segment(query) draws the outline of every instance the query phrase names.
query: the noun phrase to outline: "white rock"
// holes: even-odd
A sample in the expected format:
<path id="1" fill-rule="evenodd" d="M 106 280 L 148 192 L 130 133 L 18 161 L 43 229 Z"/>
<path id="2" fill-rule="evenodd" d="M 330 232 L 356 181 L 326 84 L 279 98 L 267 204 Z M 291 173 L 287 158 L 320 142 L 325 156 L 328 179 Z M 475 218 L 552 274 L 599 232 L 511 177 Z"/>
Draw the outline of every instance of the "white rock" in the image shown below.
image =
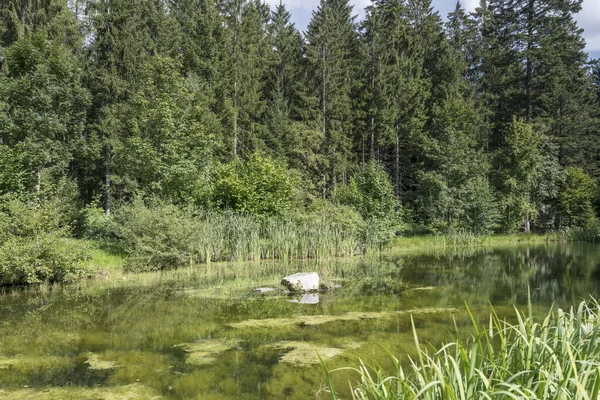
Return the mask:
<path id="1" fill-rule="evenodd" d="M 289 276 L 282 278 L 281 284 L 293 292 L 310 292 L 319 290 L 319 275 L 315 272 L 308 273 L 299 273 Z"/>

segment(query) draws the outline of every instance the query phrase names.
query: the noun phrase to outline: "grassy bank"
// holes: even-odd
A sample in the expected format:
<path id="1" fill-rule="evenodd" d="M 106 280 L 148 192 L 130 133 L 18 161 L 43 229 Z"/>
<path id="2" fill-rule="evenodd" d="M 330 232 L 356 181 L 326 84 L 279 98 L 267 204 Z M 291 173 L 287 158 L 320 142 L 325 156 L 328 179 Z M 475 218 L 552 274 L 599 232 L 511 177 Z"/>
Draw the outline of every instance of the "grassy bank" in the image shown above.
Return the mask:
<path id="1" fill-rule="evenodd" d="M 388 254 L 409 253 L 432 250 L 450 249 L 456 247 L 479 246 L 508 246 L 522 244 L 544 243 L 561 240 L 557 235 L 537 235 L 531 234 L 527 235 L 466 236 L 453 236 L 447 235 L 404 237 L 394 239 L 380 254 Z M 86 268 L 95 272 L 101 279 L 108 279 L 123 276 L 128 260 L 127 253 L 114 246 L 107 246 L 98 241 L 84 240 L 91 253 L 91 258 L 85 262 Z M 206 268 L 206 259 L 197 259 L 191 266 L 197 266 L 201 264 Z M 326 253 L 321 259 L 333 258 L 336 253 Z M 261 266 L 251 263 L 251 268 L 262 268 Z M 370 251 L 366 255 L 372 255 L 376 252 Z M 289 257 L 296 260 L 301 257 Z M 273 259 L 272 254 L 266 259 Z"/>
<path id="2" fill-rule="evenodd" d="M 530 306 L 528 315 L 517 312 L 516 323 L 512 324 L 499 318 L 494 314 L 490 315 L 489 324 L 484 328 L 472 317 L 474 336 L 462 341 L 457 327 L 456 339 L 438 349 L 429 348 L 421 343 L 414 323 L 412 325 L 415 344 L 419 352 L 418 357 L 411 359 L 408 367 L 403 366 L 398 358 L 393 357 L 395 371 L 385 371 L 376 365 L 368 365 L 362 362 L 358 368 L 341 368 L 355 372 L 358 383 L 353 383 L 352 395 L 355 400 L 372 399 L 422 399 L 426 400 L 459 399 L 597 399 L 600 392 L 600 347 L 596 345 L 600 328 L 600 305 L 594 300 L 589 303 L 582 302 L 576 310 L 572 309 L 568 312 L 553 309 L 542 322 L 534 320 Z M 338 399 L 331 377 L 340 369 L 326 373 L 331 398 Z"/>
<path id="3" fill-rule="evenodd" d="M 563 240 L 555 234 L 548 234 L 544 235 L 532 234 L 496 235 L 489 235 L 481 236 L 469 234 L 457 234 L 455 235 L 430 235 L 422 236 L 402 237 L 396 238 L 386 247 L 386 251 L 396 252 L 407 251 L 413 251 L 448 248 L 466 246 L 497 246 L 523 244 L 542 243 Z"/>

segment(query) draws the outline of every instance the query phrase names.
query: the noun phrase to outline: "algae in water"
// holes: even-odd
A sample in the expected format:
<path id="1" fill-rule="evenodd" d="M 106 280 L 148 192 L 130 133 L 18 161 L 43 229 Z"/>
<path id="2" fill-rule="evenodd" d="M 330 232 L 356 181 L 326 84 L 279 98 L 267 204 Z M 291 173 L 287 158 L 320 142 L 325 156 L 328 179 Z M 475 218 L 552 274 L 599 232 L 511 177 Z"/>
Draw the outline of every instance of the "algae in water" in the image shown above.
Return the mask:
<path id="1" fill-rule="evenodd" d="M 159 400 L 164 398 L 150 389 L 140 384 L 130 384 L 130 385 L 111 387 L 86 388 L 76 387 L 61 387 L 9 390 L 0 390 L 0 398 L 16 400 L 28 400 L 32 399 L 41 400 Z"/>
<path id="2" fill-rule="evenodd" d="M 187 363 L 194 365 L 201 366 L 211 364 L 217 360 L 220 354 L 226 351 L 234 349 L 239 347 L 240 340 L 232 339 L 209 339 L 195 342 L 182 344 L 177 346 L 183 348 L 188 353 L 187 358 Z"/>
<path id="3" fill-rule="evenodd" d="M 252 319 L 230 324 L 228 325 L 234 328 L 266 328 L 286 326 L 290 325 L 315 326 L 338 321 L 358 321 L 370 319 L 379 319 L 396 316 L 407 315 L 422 315 L 444 313 L 454 313 L 458 311 L 456 308 L 418 308 L 409 310 L 395 311 L 373 312 L 352 312 L 336 315 L 303 315 L 291 318 Z"/>
<path id="4" fill-rule="evenodd" d="M 114 361 L 110 361 L 102 360 L 98 354 L 92 353 L 88 353 L 87 358 L 85 362 L 90 370 L 108 370 L 112 369 L 116 367 L 116 363 Z"/>
<path id="5" fill-rule="evenodd" d="M 328 347 L 306 342 L 285 341 L 276 345 L 276 348 L 289 351 L 279 359 L 279 362 L 299 366 L 308 366 L 318 364 L 322 360 L 326 360 L 342 354 L 346 351 L 356 349 L 362 346 L 360 343 L 350 342 L 343 345 L 343 347 Z"/>

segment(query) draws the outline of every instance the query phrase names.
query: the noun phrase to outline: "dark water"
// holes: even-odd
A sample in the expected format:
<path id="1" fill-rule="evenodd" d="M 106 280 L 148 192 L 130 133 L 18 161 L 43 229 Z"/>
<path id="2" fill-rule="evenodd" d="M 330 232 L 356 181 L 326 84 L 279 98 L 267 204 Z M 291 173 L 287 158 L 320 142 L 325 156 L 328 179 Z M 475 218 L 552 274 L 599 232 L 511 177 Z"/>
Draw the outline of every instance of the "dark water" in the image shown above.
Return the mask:
<path id="1" fill-rule="evenodd" d="M 168 273 L 131 276 L 119 282 L 90 282 L 77 286 L 6 291 L 0 297 L 0 398 L 17 399 L 290 399 L 327 398 L 326 393 L 319 393 L 325 375 L 317 362 L 316 352 L 322 355 L 329 369 L 357 365 L 359 359 L 391 367 L 389 351 L 405 360 L 415 352 L 412 335 L 411 314 L 421 341 L 439 344 L 452 338 L 455 328 L 468 333 L 470 324 L 465 304 L 484 322 L 492 304 L 498 314 L 510 316 L 527 304 L 528 292 L 536 313 L 546 313 L 552 305 L 565 308 L 600 293 L 600 247 L 586 244 L 554 244 L 530 246 L 468 249 L 366 259 L 342 260 L 311 263 L 218 265 Z M 303 304 L 281 293 L 262 295 L 251 293 L 256 286 L 276 286 L 282 275 L 302 271 L 319 271 L 325 284 L 339 283 L 343 288 L 319 294 L 318 304 Z M 356 377 L 350 370 L 333 373 L 340 389 Z"/>

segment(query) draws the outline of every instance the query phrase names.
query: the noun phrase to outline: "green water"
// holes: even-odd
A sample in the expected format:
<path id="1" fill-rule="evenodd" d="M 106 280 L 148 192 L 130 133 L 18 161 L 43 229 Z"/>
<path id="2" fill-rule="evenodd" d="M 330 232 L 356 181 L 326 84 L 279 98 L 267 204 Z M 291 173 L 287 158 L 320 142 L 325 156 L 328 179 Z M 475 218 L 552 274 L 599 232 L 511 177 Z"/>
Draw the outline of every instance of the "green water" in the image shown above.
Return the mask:
<path id="1" fill-rule="evenodd" d="M 467 334 L 469 325 L 465 302 L 483 322 L 492 304 L 499 314 L 513 315 L 512 306 L 523 307 L 530 291 L 535 310 L 545 313 L 552 303 L 564 308 L 600 292 L 600 246 L 585 244 L 554 244 L 513 247 L 467 249 L 364 259 L 229 265 L 222 264 L 160 274 L 132 275 L 115 282 L 94 281 L 61 288 L 5 289 L 0 298 L 0 398 L 15 399 L 290 399 L 328 398 L 325 393 L 318 393 L 324 379 L 323 369 L 316 363 L 316 348 L 330 369 L 357 365 L 359 359 L 391 367 L 388 350 L 405 360 L 414 352 L 410 317 L 411 313 L 422 342 L 438 344 L 451 339 L 455 324 Z M 299 271 L 319 271 L 325 284 L 339 283 L 342 288 L 319 294 L 319 304 L 300 304 L 281 292 L 265 295 L 253 294 L 253 287 L 276 286 L 283 275 Z M 339 389 L 356 377 L 350 370 L 333 373 Z"/>

